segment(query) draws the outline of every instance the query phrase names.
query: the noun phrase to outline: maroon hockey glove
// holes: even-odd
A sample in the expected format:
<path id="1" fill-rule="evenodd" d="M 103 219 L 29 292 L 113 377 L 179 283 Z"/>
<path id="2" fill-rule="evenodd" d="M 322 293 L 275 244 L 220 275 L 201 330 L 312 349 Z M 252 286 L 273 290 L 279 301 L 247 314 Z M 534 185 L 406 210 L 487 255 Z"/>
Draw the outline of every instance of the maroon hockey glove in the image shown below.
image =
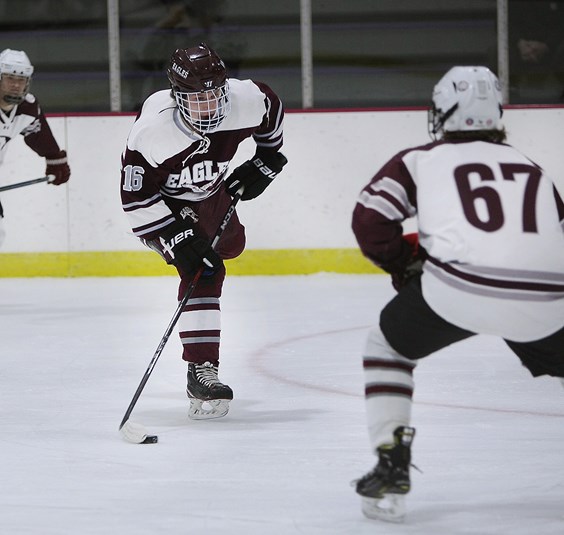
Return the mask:
<path id="1" fill-rule="evenodd" d="M 49 180 L 49 183 L 55 185 L 60 185 L 68 181 L 70 177 L 70 170 L 68 163 L 66 151 L 62 150 L 59 153 L 52 155 L 46 157 L 46 175 L 51 175 L 55 177 L 51 180 Z"/>
<path id="2" fill-rule="evenodd" d="M 241 197 L 242 201 L 253 199 L 259 196 L 272 182 L 287 162 L 286 157 L 281 153 L 262 149 L 257 149 L 255 156 L 238 167 L 228 176 L 225 182 L 228 191 L 230 195 L 234 196 L 241 186 L 244 186 L 244 191 Z"/>
<path id="3" fill-rule="evenodd" d="M 421 274 L 426 254 L 423 248 L 419 246 L 418 237 L 417 233 L 406 234 L 402 238 L 402 253 L 398 259 L 392 265 L 380 266 L 385 270 L 391 274 L 393 288 L 398 291 L 407 284 L 410 279 Z"/>
<path id="4" fill-rule="evenodd" d="M 218 269 L 222 266 L 222 260 L 212 248 L 208 240 L 198 235 L 193 227 L 186 223 L 177 222 L 166 228 L 159 238 L 161 252 L 168 264 L 174 264 L 183 274 L 190 275 L 195 275 L 198 270 L 203 266 L 205 271 L 214 271 Z"/>

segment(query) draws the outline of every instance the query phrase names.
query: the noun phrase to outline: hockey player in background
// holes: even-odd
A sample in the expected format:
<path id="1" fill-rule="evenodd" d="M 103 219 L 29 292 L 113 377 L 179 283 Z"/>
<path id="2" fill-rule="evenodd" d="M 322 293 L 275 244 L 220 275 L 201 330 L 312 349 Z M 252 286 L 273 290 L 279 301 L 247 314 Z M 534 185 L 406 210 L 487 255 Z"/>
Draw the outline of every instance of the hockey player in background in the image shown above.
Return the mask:
<path id="1" fill-rule="evenodd" d="M 287 159 L 279 152 L 283 142 L 283 106 L 277 95 L 265 83 L 228 78 L 224 63 L 213 49 L 203 43 L 192 48 L 178 49 L 172 54 L 167 73 L 171 88 L 153 94 L 145 101 L 129 135 L 122 159 L 121 192 L 123 207 L 135 235 L 147 245 L 161 254 L 168 264 L 175 264 L 180 276 L 178 299 L 182 299 L 193 277 L 201 267 L 206 268 L 178 321 L 183 351 L 182 357 L 187 363 L 187 394 L 190 400 L 189 417 L 195 419 L 217 418 L 226 415 L 233 395 L 232 389 L 218 379 L 220 336 L 220 298 L 226 271 L 222 260 L 236 258 L 245 248 L 245 229 L 234 212 L 214 251 L 209 244 L 236 192 L 243 187 L 242 201 L 253 199 L 263 192 L 285 165 Z M 228 175 L 227 169 L 241 142 L 252 136 L 256 144 L 256 154 Z"/>
<path id="2" fill-rule="evenodd" d="M 363 255 L 390 274 L 398 294 L 382 309 L 378 325 L 370 330 L 363 355 L 366 406 L 370 445 L 379 459 L 374 469 L 356 481 L 356 492 L 361 496 L 363 513 L 368 517 L 400 521 L 404 514 L 404 496 L 410 489 L 411 448 L 415 433 L 410 416 L 414 386 L 413 372 L 418 360 L 454 343 L 478 334 L 499 335 L 534 377 L 546 375 L 564 378 L 564 205 L 553 183 L 540 167 L 505 142 L 506 134 L 501 122 L 502 98 L 498 79 L 488 68 L 455 66 L 435 86 L 428 120 L 433 143 L 401 151 L 387 162 L 361 192 L 352 217 L 352 227 Z M 417 215 L 418 234 L 403 236 L 402 221 Z"/>
<path id="3" fill-rule="evenodd" d="M 46 159 L 46 175 L 52 175 L 49 184 L 59 185 L 67 182 L 70 176 L 70 169 L 68 165 L 66 152 L 60 149 L 55 139 L 37 100 L 29 91 L 34 68 L 25 52 L 11 49 L 4 49 L 0 54 L 0 165 L 3 161 L 9 142 L 19 134 L 23 136 L 26 144 L 40 156 Z M 5 234 L 3 226 L 3 209 L 0 203 L 0 246 L 4 240 Z"/>

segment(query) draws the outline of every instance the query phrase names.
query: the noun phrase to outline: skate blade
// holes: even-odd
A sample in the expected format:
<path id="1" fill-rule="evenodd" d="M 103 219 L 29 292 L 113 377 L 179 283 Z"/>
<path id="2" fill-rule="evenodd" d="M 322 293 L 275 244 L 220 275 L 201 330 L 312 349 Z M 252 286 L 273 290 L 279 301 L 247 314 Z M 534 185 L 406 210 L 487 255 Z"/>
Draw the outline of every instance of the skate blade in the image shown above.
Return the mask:
<path id="1" fill-rule="evenodd" d="M 230 400 L 221 400 L 223 399 L 204 401 L 192 398 L 190 398 L 190 405 L 188 413 L 189 418 L 193 420 L 203 420 L 219 418 L 224 416 L 228 413 Z"/>
<path id="2" fill-rule="evenodd" d="M 374 498 L 362 497 L 362 512 L 367 518 L 381 520 L 388 522 L 400 523 L 404 521 L 406 515 L 405 496 L 396 494 L 389 494 L 381 498 Z"/>

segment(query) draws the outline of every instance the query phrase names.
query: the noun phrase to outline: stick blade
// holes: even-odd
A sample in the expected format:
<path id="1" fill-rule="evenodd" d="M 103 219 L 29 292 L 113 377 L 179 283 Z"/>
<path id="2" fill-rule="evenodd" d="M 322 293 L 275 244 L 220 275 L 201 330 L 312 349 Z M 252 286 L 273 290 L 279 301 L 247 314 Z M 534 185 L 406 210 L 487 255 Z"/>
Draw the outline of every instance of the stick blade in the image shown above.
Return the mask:
<path id="1" fill-rule="evenodd" d="M 139 444 L 152 444 L 158 442 L 158 436 L 154 435 L 148 435 L 145 427 L 140 424 L 135 423 L 130 421 L 128 421 L 120 427 L 120 432 L 123 439 L 130 443 Z"/>

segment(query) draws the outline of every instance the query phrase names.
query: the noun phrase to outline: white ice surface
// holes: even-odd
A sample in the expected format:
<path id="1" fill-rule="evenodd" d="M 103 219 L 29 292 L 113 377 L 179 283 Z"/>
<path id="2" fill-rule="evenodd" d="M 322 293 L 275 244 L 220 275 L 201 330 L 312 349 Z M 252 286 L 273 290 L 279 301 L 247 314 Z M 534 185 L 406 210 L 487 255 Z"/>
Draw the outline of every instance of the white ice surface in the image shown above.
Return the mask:
<path id="1" fill-rule="evenodd" d="M 185 392 L 185 369 L 176 332 L 172 335 L 130 418 L 160 437 L 157 445 L 133 445 L 122 440 L 117 428 L 175 309 L 176 282 L 175 278 L 51 279 L 0 279 L 1 372 L 0 381 L 0 533 L 10 535 L 170 534 L 247 535 L 421 534 L 426 535 L 564 535 L 564 390 L 555 378 L 532 379 L 500 339 L 476 336 L 425 360 L 417 367 L 413 426 L 417 428 L 412 461 L 424 472 L 412 471 L 413 491 L 407 496 L 408 516 L 405 524 L 397 526 L 364 519 L 359 500 L 349 483 L 374 466 L 365 424 L 361 355 L 366 332 L 393 291 L 386 276 L 319 275 L 298 277 L 231 277 L 226 280 L 222 302 L 223 334 L 220 377 L 235 390 L 229 416 L 215 421 L 188 421 Z"/>

